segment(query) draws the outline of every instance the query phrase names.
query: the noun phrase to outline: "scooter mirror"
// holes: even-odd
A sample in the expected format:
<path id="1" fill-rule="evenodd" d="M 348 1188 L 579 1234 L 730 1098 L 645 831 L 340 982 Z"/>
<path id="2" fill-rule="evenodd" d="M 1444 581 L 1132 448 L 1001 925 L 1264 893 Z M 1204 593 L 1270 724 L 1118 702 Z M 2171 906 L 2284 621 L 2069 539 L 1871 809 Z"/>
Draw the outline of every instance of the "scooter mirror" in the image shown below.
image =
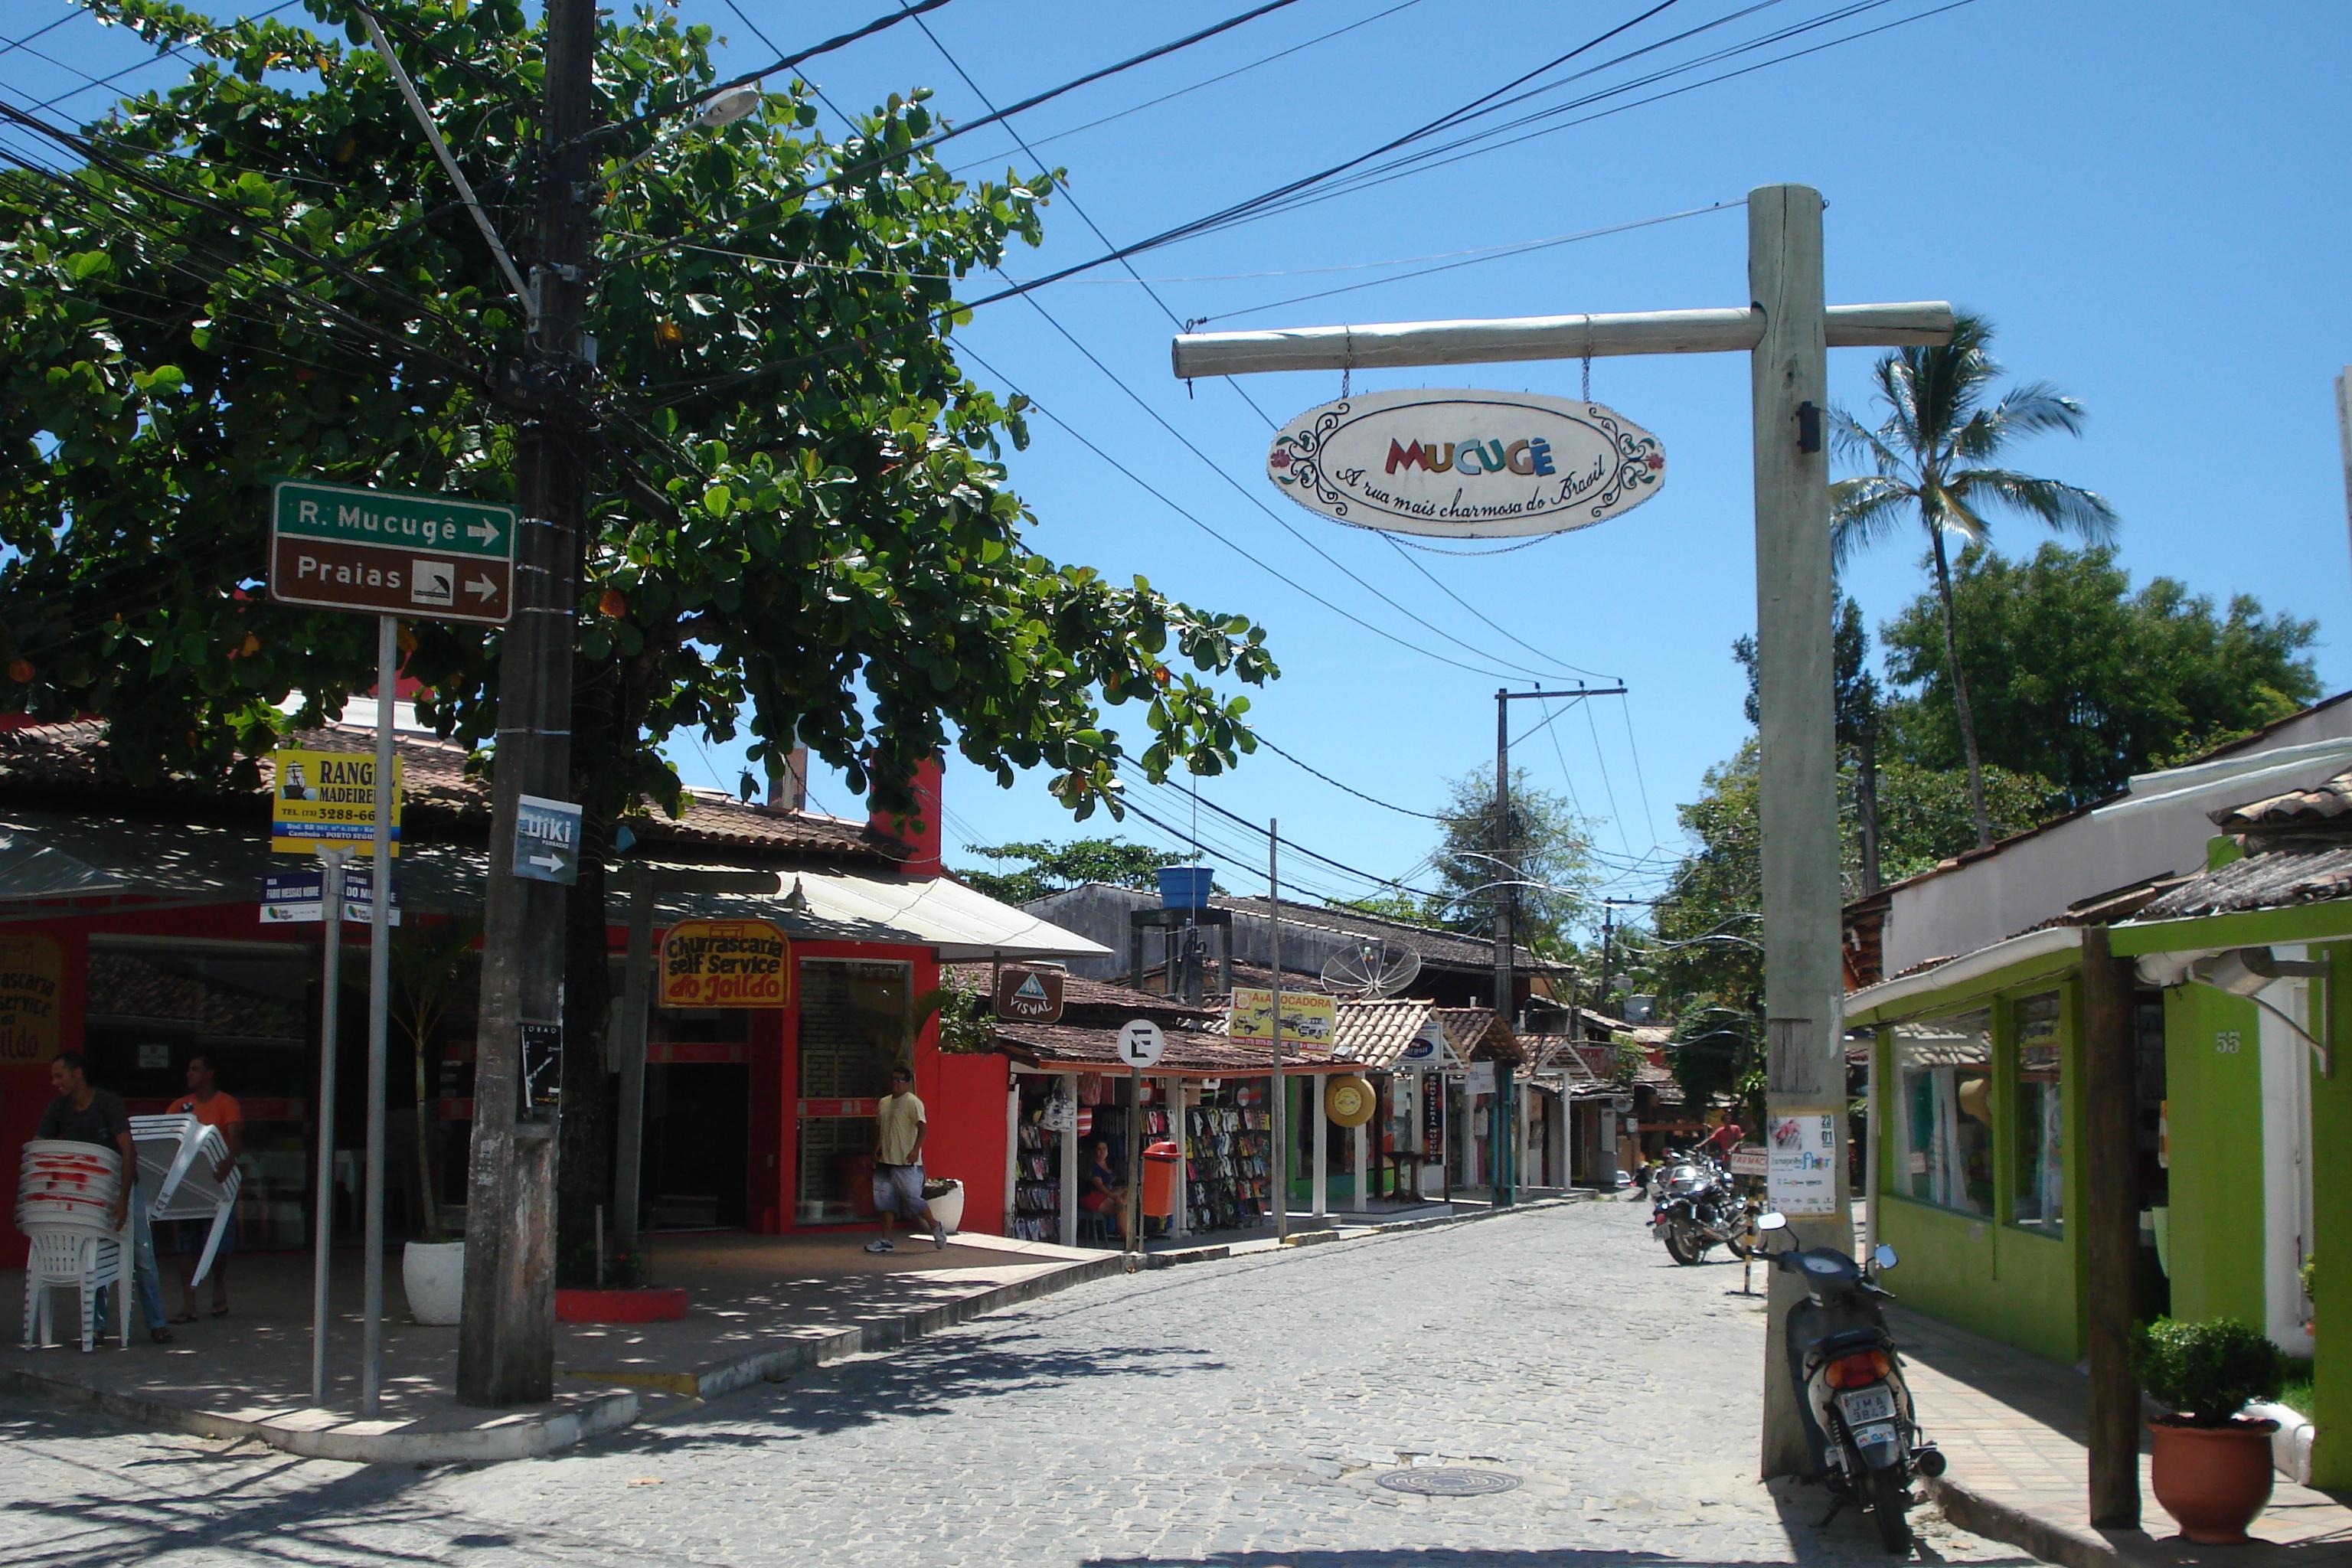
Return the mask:
<path id="1" fill-rule="evenodd" d="M 1891 1246 L 1882 1243 L 1874 1248 L 1874 1258 L 1877 1268 L 1882 1271 L 1895 1267 L 1898 1261 L 1897 1254 Z"/>
<path id="2" fill-rule="evenodd" d="M 1788 1223 L 1784 1215 L 1777 1212 L 1767 1212 L 1758 1216 L 1754 1222 L 1754 1228 L 1759 1231 L 1770 1232 L 1785 1228 Z"/>

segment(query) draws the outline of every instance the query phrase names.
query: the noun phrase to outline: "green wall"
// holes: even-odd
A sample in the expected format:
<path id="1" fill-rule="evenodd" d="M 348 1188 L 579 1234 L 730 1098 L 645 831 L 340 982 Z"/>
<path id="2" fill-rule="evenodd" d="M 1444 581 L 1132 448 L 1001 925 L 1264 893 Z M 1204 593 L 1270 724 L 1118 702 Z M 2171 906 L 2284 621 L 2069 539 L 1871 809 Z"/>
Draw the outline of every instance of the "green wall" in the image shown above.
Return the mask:
<path id="1" fill-rule="evenodd" d="M 2313 1169 L 2321 1175 L 2314 1185 L 2315 1324 L 2315 1355 L 2314 1485 L 2333 1489 L 2352 1489 L 2352 943 L 2326 950 L 2333 967 L 2325 987 L 2326 1026 L 2323 1036 L 2336 1058 L 2332 1077 L 2314 1073 L 2311 1083 Z"/>
<path id="2" fill-rule="evenodd" d="M 2189 1321 L 2231 1316 L 2260 1329 L 2265 1322 L 2262 1089 L 2258 1011 L 2253 1003 L 2202 985 L 2172 986 L 2164 991 L 2169 1205 L 2169 1272 L 2172 1315 Z"/>
<path id="3" fill-rule="evenodd" d="M 1888 1113 L 1877 1131 L 1882 1178 L 1881 1238 L 1895 1247 L 1901 1261 L 1891 1285 L 1909 1306 L 2063 1363 L 2073 1364 L 2084 1353 L 2082 1280 L 2084 1269 L 2083 1171 L 2073 1152 L 2082 1147 L 2082 1053 L 2078 986 L 2070 973 L 1993 993 L 1960 992 L 1935 999 L 1932 1011 L 1939 1015 L 1989 1004 L 1992 1016 L 1995 1199 L 1991 1215 L 1969 1215 L 1892 1194 L 1901 1153 L 1895 1132 L 1897 1079 L 1892 1031 L 1880 1030 L 1877 1060 Z M 2055 1238 L 2009 1225 L 2017 1185 L 2015 1051 L 2011 1003 L 2054 988 L 2061 992 L 2061 1061 L 2064 1147 L 2064 1234 Z M 1916 1003 L 1908 1010 L 1924 1016 L 1930 1009 Z"/>

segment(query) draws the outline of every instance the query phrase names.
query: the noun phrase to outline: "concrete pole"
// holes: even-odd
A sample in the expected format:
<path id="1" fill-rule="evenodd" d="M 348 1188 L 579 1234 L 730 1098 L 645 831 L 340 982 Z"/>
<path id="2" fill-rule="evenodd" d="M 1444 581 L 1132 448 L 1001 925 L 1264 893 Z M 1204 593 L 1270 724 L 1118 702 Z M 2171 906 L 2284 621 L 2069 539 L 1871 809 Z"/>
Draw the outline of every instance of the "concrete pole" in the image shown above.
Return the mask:
<path id="1" fill-rule="evenodd" d="M 335 1146 L 335 1109 L 340 1021 L 341 934 L 344 897 L 344 867 L 351 855 L 347 847 L 336 846 L 323 850 L 322 903 L 323 956 L 318 1149 L 314 1194 L 314 1254 L 311 1355 L 311 1390 L 314 1405 L 324 1405 L 327 1387 L 326 1355 L 330 1321 L 330 1279 L 333 1223 Z M 117 1300 L 118 1310 L 126 1304 L 127 1299 Z"/>
<path id="2" fill-rule="evenodd" d="M 1324 1081 L 1321 1078 L 1307 1078 L 1303 1080 L 1313 1101 L 1312 1117 L 1313 1149 L 1312 1153 L 1312 1215 L 1318 1219 L 1328 1215 L 1328 1109 L 1323 1090 Z"/>
<path id="3" fill-rule="evenodd" d="M 1075 1074 L 1062 1074 L 1060 1089 L 1069 1097 L 1071 1115 L 1063 1131 L 1059 1175 L 1060 1195 L 1060 1242 L 1065 1247 L 1075 1247 L 1076 1234 L 1080 1142 L 1076 1128 L 1077 1079 Z"/>
<path id="4" fill-rule="evenodd" d="M 1370 1206 L 1369 1189 L 1369 1156 L 1370 1131 L 1379 1119 L 1381 1112 L 1375 1110 L 1375 1121 L 1360 1123 L 1352 1130 L 1352 1154 L 1355 1208 L 1358 1212 L 1368 1212 Z"/>
<path id="5" fill-rule="evenodd" d="M 1282 1023 L 1281 917 L 1278 881 L 1278 820 L 1270 818 L 1268 853 L 1270 952 L 1274 1075 L 1271 1079 L 1270 1121 L 1269 1198 L 1276 1242 L 1287 1238 L 1287 1099 L 1283 1073 Z"/>
<path id="6" fill-rule="evenodd" d="M 1845 1176 L 1841 973 L 1839 964 L 1840 879 L 1832 697 L 1832 576 L 1826 451 L 1818 433 L 1828 401 L 1821 195 L 1808 185 L 1760 186 L 1748 199 L 1750 293 L 1765 325 L 1751 356 L 1760 760 L 1759 790 L 1766 978 L 1768 1105 L 1771 1119 L 1836 1110 L 1834 1212 L 1789 1216 L 1798 1245 L 1853 1247 Z M 1774 1272 L 1767 1343 L 1761 1460 L 1765 1477 L 1809 1473 L 1813 1468 L 1786 1367 L 1783 1324 L 1801 1290 L 1792 1275 Z"/>
<path id="7" fill-rule="evenodd" d="M 1179 1152 L 1174 1172 L 1172 1193 L 1173 1212 L 1171 1218 L 1171 1235 L 1177 1237 L 1189 1237 L 1189 1173 L 1190 1143 L 1187 1116 L 1188 1086 L 1185 1079 L 1172 1077 L 1163 1079 L 1169 1106 L 1170 1124 L 1169 1139 Z"/>
<path id="8" fill-rule="evenodd" d="M 396 616 L 378 616 L 378 664 L 370 952 L 370 997 L 368 1024 L 362 1298 L 362 1358 L 359 1413 L 366 1420 L 378 1414 L 382 1383 L 382 1333 L 383 1276 L 383 1201 L 390 984 L 390 912 L 393 898 L 391 825 L 394 802 L 395 690 L 398 661 Z M 428 1115 L 428 1106 L 417 1105 L 416 1115 Z"/>

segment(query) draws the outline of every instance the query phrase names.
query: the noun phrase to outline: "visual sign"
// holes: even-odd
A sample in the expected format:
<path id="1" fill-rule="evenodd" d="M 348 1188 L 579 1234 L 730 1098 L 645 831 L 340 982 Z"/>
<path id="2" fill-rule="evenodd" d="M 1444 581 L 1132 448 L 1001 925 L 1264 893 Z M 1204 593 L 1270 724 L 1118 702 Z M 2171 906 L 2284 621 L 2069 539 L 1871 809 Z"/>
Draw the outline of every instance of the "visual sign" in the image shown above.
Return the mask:
<path id="1" fill-rule="evenodd" d="M 323 923 L 325 872 L 320 868 L 264 876 L 260 903 L 260 924 L 267 925 Z M 342 918 L 347 922 L 367 924 L 372 919 L 373 900 L 373 869 L 351 865 L 343 869 Z M 394 878 L 387 922 L 394 927 L 401 923 L 400 888 Z"/>
<path id="2" fill-rule="evenodd" d="M 1046 1024 L 1056 1022 L 1063 1016 L 1065 999 L 1064 974 L 1059 971 L 1006 968 L 998 973 L 992 1001 L 993 1016 L 1004 1021 Z"/>
<path id="3" fill-rule="evenodd" d="M 689 920 L 673 926 L 664 936 L 659 952 L 658 1005 L 665 1009 L 782 1008 L 789 1003 L 790 944 L 782 931 L 772 922 L 755 920 Z"/>
<path id="4" fill-rule="evenodd" d="M 515 510 L 432 494 L 394 492 L 289 479 L 273 486 L 268 587 L 272 599 L 288 605 L 501 625 L 511 619 L 517 518 Z"/>
<path id="5" fill-rule="evenodd" d="M 32 931 L 0 934 L 0 1063 L 39 1063 L 53 1058 L 60 1047 L 59 1022 L 63 979 L 62 952 L 53 939 Z"/>
<path id="6" fill-rule="evenodd" d="M 1285 1044 L 1328 1046 L 1335 1033 L 1337 999 L 1328 994 L 1285 990 L 1282 994 L 1282 1037 Z M 1235 987 L 1231 995 L 1229 1037 L 1235 1041 L 1272 1044 L 1274 995 L 1270 988 Z"/>
<path id="7" fill-rule="evenodd" d="M 1133 1069 L 1139 1070 L 1156 1065 L 1165 1053 L 1164 1033 L 1157 1023 L 1145 1019 L 1135 1019 L 1124 1024 L 1119 1032 L 1117 1049 L 1121 1062 Z"/>
<path id="8" fill-rule="evenodd" d="M 1837 1124 L 1843 1107 L 1820 1107 L 1774 1115 L 1767 1129 L 1768 1197 L 1773 1207 L 1786 1215 L 1828 1215 L 1838 1211 Z"/>
<path id="9" fill-rule="evenodd" d="M 333 847 L 354 848 L 373 841 L 375 802 L 375 757 L 371 753 L 335 752 L 286 747 L 274 752 L 272 850 L 280 853 L 320 854 Z M 394 763 L 391 821 L 391 854 L 400 854 L 403 766 L 397 757 Z"/>
<path id="10" fill-rule="evenodd" d="M 576 883 L 583 808 L 575 804 L 524 795 L 519 797 L 511 867 L 514 876 L 564 885 Z"/>
<path id="11" fill-rule="evenodd" d="M 1297 503 L 1335 521 L 1370 529 L 1444 537 L 1495 538 L 1546 534 L 1579 528 L 1621 514 L 1658 492 L 1666 467 L 1659 439 L 1603 405 L 1579 400 L 1504 392 L 1408 389 L 1356 395 L 1303 412 L 1279 428 L 1268 454 L 1267 475 Z"/>

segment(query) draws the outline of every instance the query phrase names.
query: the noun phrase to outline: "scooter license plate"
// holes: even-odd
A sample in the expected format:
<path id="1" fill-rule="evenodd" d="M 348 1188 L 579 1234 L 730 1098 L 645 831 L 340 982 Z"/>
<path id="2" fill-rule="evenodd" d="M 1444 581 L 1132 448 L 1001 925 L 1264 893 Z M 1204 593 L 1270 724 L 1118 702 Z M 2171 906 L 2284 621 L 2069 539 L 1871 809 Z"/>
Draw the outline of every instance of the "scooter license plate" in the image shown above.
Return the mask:
<path id="1" fill-rule="evenodd" d="M 1841 1411 L 1850 1428 L 1870 1423 L 1891 1421 L 1895 1414 L 1893 1392 L 1884 1384 L 1853 1391 L 1841 1395 Z"/>

